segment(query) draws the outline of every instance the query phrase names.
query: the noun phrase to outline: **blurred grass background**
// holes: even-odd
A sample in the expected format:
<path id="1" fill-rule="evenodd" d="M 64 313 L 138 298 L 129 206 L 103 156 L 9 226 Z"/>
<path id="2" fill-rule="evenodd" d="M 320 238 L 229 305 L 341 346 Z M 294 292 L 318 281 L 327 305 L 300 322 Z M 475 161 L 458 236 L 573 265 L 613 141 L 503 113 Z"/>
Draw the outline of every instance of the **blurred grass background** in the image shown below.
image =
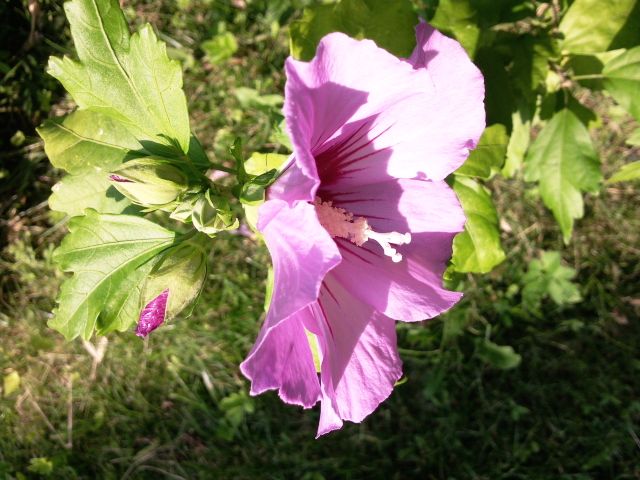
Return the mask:
<path id="1" fill-rule="evenodd" d="M 507 260 L 489 275 L 454 279 L 467 296 L 452 312 L 427 323 L 397 326 L 406 380 L 382 406 L 361 425 L 348 424 L 340 431 L 314 441 L 319 412 L 283 405 L 274 393 L 252 398 L 238 368 L 256 336 L 261 319 L 268 254 L 260 244 L 242 235 L 216 239 L 206 290 L 194 315 L 159 330 L 143 342 L 131 333 L 69 344 L 46 326 L 62 276 L 51 263 L 51 253 L 65 232 L 65 221 L 47 210 L 46 198 L 60 174 L 49 166 L 33 128 L 49 115 L 58 116 L 74 108 L 59 85 L 43 72 L 49 54 L 73 53 L 59 0 L 3 0 L 0 12 L 0 344 L 0 478 L 186 478 L 293 478 L 311 480 L 338 478 L 565 479 L 640 479 L 640 245 L 639 184 L 615 184 L 586 199 L 586 213 L 568 247 L 564 247 L 556 224 L 533 190 L 520 179 L 495 179 L 490 183 L 499 212 Z M 183 66 L 193 128 L 213 159 L 227 161 L 227 147 L 240 135 L 247 150 L 278 151 L 282 142 L 279 126 L 284 78 L 282 67 L 288 51 L 286 25 L 300 14 L 306 0 L 128 0 L 121 2 L 132 27 L 150 21 Z M 597 109 L 601 121 L 592 131 L 607 177 L 622 164 L 640 158 L 640 150 L 625 146 L 624 138 L 638 126 L 606 97 L 582 98 Z M 567 276 L 558 272 L 554 251 L 560 252 Z M 416 1 L 417 12 L 425 15 L 428 4 Z"/>

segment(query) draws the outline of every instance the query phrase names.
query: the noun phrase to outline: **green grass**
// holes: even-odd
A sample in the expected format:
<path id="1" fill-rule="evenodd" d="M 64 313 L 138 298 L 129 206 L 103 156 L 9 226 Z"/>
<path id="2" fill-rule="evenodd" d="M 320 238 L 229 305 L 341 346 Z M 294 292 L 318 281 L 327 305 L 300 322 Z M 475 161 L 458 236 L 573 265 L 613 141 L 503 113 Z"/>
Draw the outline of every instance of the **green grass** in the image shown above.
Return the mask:
<path id="1" fill-rule="evenodd" d="M 274 393 L 249 398 L 248 384 L 237 369 L 259 331 L 269 255 L 259 243 L 239 235 L 216 239 L 206 290 L 193 316 L 160 329 L 143 342 L 131 333 L 109 336 L 103 360 L 97 361 L 80 341 L 68 343 L 45 326 L 62 276 L 51 263 L 51 253 L 65 229 L 49 216 L 42 202 L 58 174 L 48 168 L 36 143 L 16 162 L 2 165 L 23 182 L 10 187 L 21 195 L 4 210 L 0 284 L 0 378 L 17 371 L 22 382 L 12 394 L 0 397 L 0 478 L 41 478 L 50 469 L 49 478 L 242 478 L 321 478 L 640 479 L 640 358 L 639 298 L 640 192 L 637 183 L 605 186 L 599 196 L 587 196 L 585 218 L 579 221 L 571 245 L 564 247 L 558 227 L 532 191 L 520 180 L 495 179 L 491 185 L 504 226 L 503 237 L 507 260 L 489 275 L 457 278 L 466 298 L 451 313 L 430 322 L 397 327 L 407 381 L 361 425 L 348 424 L 340 431 L 314 441 L 319 412 L 283 405 Z M 259 102 L 248 109 L 233 92 L 243 86 L 263 94 L 281 94 L 284 80 L 281 67 L 287 52 L 286 33 L 274 25 L 286 23 L 294 13 L 287 2 L 253 2 L 244 10 L 216 2 L 137 1 L 127 12 L 132 23 L 151 21 L 173 41 L 173 54 L 186 62 L 185 82 L 194 129 L 215 161 L 229 161 L 225 150 L 237 134 L 245 139 L 247 150 L 280 148 L 273 131 L 280 120 L 277 106 Z M 530 262 L 545 250 L 561 252 L 565 264 L 576 269 L 582 302 L 559 306 L 547 297 L 534 309 L 522 304 L 523 278 Z M 623 139 L 636 125 L 600 96 L 594 100 L 605 123 L 594 133 L 606 177 L 622 164 L 639 158 L 640 151 L 624 146 Z M 240 47 L 232 59 L 215 66 L 203 61 L 199 44 L 224 29 L 235 33 Z M 502 371 L 486 361 L 481 349 L 489 337 L 495 345 L 511 345 L 522 358 L 519 367 Z"/>

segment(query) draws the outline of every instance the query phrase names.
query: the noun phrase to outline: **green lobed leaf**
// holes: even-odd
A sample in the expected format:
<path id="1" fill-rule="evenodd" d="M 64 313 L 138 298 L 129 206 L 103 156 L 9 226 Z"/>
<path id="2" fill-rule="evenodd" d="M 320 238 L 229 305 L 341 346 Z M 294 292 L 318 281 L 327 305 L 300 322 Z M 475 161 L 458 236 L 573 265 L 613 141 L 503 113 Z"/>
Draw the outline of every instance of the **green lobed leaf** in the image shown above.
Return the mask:
<path id="1" fill-rule="evenodd" d="M 83 174 L 66 176 L 52 188 L 52 193 L 49 199 L 49 206 L 52 210 L 65 213 L 70 216 L 84 215 L 85 209 L 90 208 L 100 213 L 109 213 L 114 214 L 121 213 L 132 203 L 113 187 L 106 173 L 96 174 L 90 172 Z"/>
<path id="2" fill-rule="evenodd" d="M 467 218 L 464 231 L 454 237 L 452 262 L 454 269 L 459 272 L 487 273 L 506 258 L 500 242 L 500 234 L 498 228 L 498 216 L 490 195 L 487 189 L 470 178 L 454 176 L 453 188 L 457 195 Z"/>
<path id="3" fill-rule="evenodd" d="M 101 213 L 120 213 L 131 203 L 112 187 L 108 179 L 108 171 L 116 168 L 136 150 L 143 148 L 129 131 L 116 121 L 98 112 L 86 110 L 79 110 L 63 118 L 45 121 L 37 130 L 45 143 L 45 151 L 54 166 L 71 173 L 52 188 L 53 192 L 49 199 L 49 205 L 52 210 L 61 211 L 71 216 L 82 215 L 86 208 L 92 208 Z"/>
<path id="4" fill-rule="evenodd" d="M 640 146 L 640 127 L 633 132 L 631 134 L 626 141 L 627 144 L 634 146 Z"/>
<path id="5" fill-rule="evenodd" d="M 636 161 L 625 165 L 607 180 L 607 183 L 613 183 L 625 181 L 640 180 L 640 161 Z"/>
<path id="6" fill-rule="evenodd" d="M 435 14 L 430 23 L 437 29 L 454 37 L 463 47 L 472 59 L 475 55 L 481 33 L 481 28 L 478 26 L 477 9 L 473 2 L 468 0 L 440 0 Z"/>
<path id="7" fill-rule="evenodd" d="M 564 240 L 567 244 L 572 234 L 574 220 L 583 216 L 583 205 L 582 192 L 594 192 L 598 190 L 602 177 L 600 163 L 587 129 L 576 115 L 570 110 L 566 108 L 555 114 L 539 134 L 529 149 L 525 166 L 525 180 L 539 182 L 541 196 L 546 206 L 551 209 L 562 230 Z"/>
<path id="8" fill-rule="evenodd" d="M 254 152 L 244 163 L 244 167 L 247 174 L 258 176 L 263 174 L 273 169 L 277 170 L 285 163 L 289 156 L 287 155 L 272 153 L 264 153 Z"/>
<path id="9" fill-rule="evenodd" d="M 619 104 L 640 121 L 640 45 L 612 58 L 605 65 L 602 72 L 604 86 Z"/>
<path id="10" fill-rule="evenodd" d="M 105 335 L 117 331 L 125 331 L 138 321 L 142 307 L 141 306 L 145 281 L 153 268 L 161 256 L 158 255 L 128 273 L 126 277 L 122 278 L 118 288 L 110 294 L 102 311 L 97 319 L 96 328 L 97 335 Z"/>
<path id="11" fill-rule="evenodd" d="M 223 32 L 202 43 L 200 48 L 204 51 L 208 61 L 213 64 L 219 64 L 231 58 L 238 49 L 238 44 L 234 35 L 229 32 Z"/>
<path id="12" fill-rule="evenodd" d="M 419 21 L 409 0 L 342 0 L 332 4 L 319 4 L 306 8 L 301 19 L 291 24 L 289 28 L 291 55 L 299 60 L 309 60 L 314 56 L 317 45 L 323 36 L 332 32 L 342 32 L 356 38 L 367 38 L 375 41 L 377 45 L 400 57 L 409 57 L 415 45 L 414 27 Z"/>
<path id="13" fill-rule="evenodd" d="M 482 339 L 477 346 L 477 354 L 482 360 L 499 369 L 506 370 L 516 368 L 521 362 L 521 356 L 514 351 L 513 347 L 509 346 L 500 346 L 486 339 Z"/>
<path id="14" fill-rule="evenodd" d="M 117 167 L 134 151 L 143 148 L 130 132 L 120 123 L 107 116 L 95 111 L 79 110 L 65 117 L 46 121 L 37 130 L 45 143 L 45 152 L 53 166 L 64 170 L 72 174 L 79 174 L 91 169 L 98 169 L 107 172 Z"/>
<path id="15" fill-rule="evenodd" d="M 560 32 L 564 34 L 564 39 L 561 44 L 561 49 L 575 54 L 587 54 L 606 51 L 612 44 L 617 35 L 623 28 L 635 6 L 637 0 L 619 0 L 602 2 L 602 0 L 575 0 L 568 9 L 559 26 Z"/>
<path id="16" fill-rule="evenodd" d="M 139 268 L 151 261 L 165 249 L 174 243 L 176 234 L 148 220 L 136 216 L 101 214 L 89 209 L 84 217 L 74 217 L 69 224 L 70 234 L 65 237 L 61 245 L 54 251 L 54 259 L 63 271 L 75 273 L 63 283 L 58 299 L 58 306 L 48 324 L 70 340 L 80 335 L 86 339 L 91 337 L 99 315 L 101 319 L 99 324 L 102 331 L 108 331 L 115 321 L 120 329 L 138 318 L 131 318 L 131 305 L 139 302 L 131 283 L 132 276 L 140 275 Z"/>
<path id="17" fill-rule="evenodd" d="M 578 76 L 578 82 L 579 84 L 592 90 L 601 90 L 603 87 L 602 71 L 606 63 L 625 52 L 625 49 L 619 49 L 610 51 L 588 54 L 572 54 L 568 56 L 567 68 L 571 70 L 574 76 Z"/>
<path id="18" fill-rule="evenodd" d="M 505 126 L 500 124 L 495 124 L 485 128 L 476 148 L 472 151 L 465 162 L 454 174 L 471 177 L 478 177 L 484 179 L 488 179 L 498 172 L 503 165 L 509 140 Z"/>
<path id="19" fill-rule="evenodd" d="M 118 0 L 71 0 L 65 3 L 65 11 L 71 26 L 71 31 L 79 60 L 51 57 L 49 64 L 49 73 L 58 79 L 72 96 L 81 109 L 97 111 L 122 123 L 136 138 L 166 145 L 177 146 L 185 153 L 189 151 L 190 132 L 186 101 L 182 88 L 182 72 L 179 64 L 168 58 L 165 45 L 157 39 L 150 25 L 146 25 L 138 32 L 131 36 Z"/>
<path id="20" fill-rule="evenodd" d="M 527 309 L 534 312 L 538 310 L 543 299 L 549 296 L 558 306 L 580 302 L 582 298 L 577 285 L 571 282 L 577 272 L 572 268 L 562 265 L 560 252 L 543 252 L 540 260 L 532 260 L 529 264 L 527 273 L 523 277 L 524 286 L 522 290 L 523 303 Z"/>
<path id="21" fill-rule="evenodd" d="M 518 109 L 513 112 L 512 117 L 512 130 L 508 143 L 505 162 L 501 172 L 504 177 L 511 178 L 520 170 L 530 143 L 531 127 L 531 108 L 524 102 L 520 104 Z"/>

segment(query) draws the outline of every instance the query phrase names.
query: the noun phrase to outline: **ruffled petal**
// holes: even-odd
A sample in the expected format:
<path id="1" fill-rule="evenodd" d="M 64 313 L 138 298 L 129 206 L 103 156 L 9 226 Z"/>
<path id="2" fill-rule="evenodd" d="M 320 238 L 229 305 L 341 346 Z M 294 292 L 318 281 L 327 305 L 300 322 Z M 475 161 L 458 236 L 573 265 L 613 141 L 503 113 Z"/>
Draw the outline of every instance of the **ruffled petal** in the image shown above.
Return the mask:
<path id="1" fill-rule="evenodd" d="M 242 373 L 251 380 L 251 395 L 257 395 L 271 389 L 278 389 L 280 398 L 286 403 L 300 405 L 307 409 L 312 406 L 320 399 L 320 385 L 308 339 L 304 328 L 305 318 L 310 314 L 307 307 L 271 328 L 265 323 L 262 330 L 268 330 L 263 334 L 264 340 L 240 366 Z"/>
<path id="2" fill-rule="evenodd" d="M 259 211 L 258 228 L 262 233 L 271 256 L 274 272 L 274 280 L 273 293 L 267 319 L 272 326 L 292 315 L 317 299 L 322 281 L 326 274 L 340 262 L 341 258 L 335 243 L 327 232 L 320 224 L 313 206 L 305 202 L 298 202 L 292 206 L 281 200 L 270 200 L 261 206 Z"/>
<path id="3" fill-rule="evenodd" d="M 362 301 L 389 317 L 400 320 L 415 321 L 431 318 L 449 309 L 461 298 L 462 293 L 445 290 L 442 285 L 442 276 L 452 252 L 453 237 L 464 228 L 465 216 L 454 192 L 446 183 L 404 179 L 363 186 L 348 191 L 324 190 L 325 200 L 332 200 L 335 206 L 347 209 L 357 217 L 365 217 L 374 231 L 385 232 L 412 233 L 411 244 L 396 247 L 404 258 L 397 264 L 384 255 L 380 246 L 369 239 L 361 248 L 343 239 L 337 240 L 344 260 L 329 275 Z"/>
<path id="4" fill-rule="evenodd" d="M 326 231 L 319 223 L 313 206 L 305 202 L 298 202 L 291 206 L 281 200 L 270 200 L 260 207 L 258 224 L 271 255 L 274 271 L 274 282 L 272 298 L 265 322 L 252 350 L 241 367 L 242 373 L 252 381 L 252 393 L 257 394 L 268 389 L 280 389 L 280 395 L 285 401 L 309 407 L 318 399 L 317 378 L 301 321 L 305 314 L 303 309 L 317 300 L 322 282 L 328 271 L 335 267 L 341 259 L 337 246 Z"/>
<path id="5" fill-rule="evenodd" d="M 341 427 L 344 420 L 360 422 L 378 407 L 391 393 L 395 384 L 402 374 L 402 364 L 398 355 L 394 321 L 373 311 L 370 307 L 354 298 L 338 283 L 328 280 L 323 285 L 318 303 L 314 306 L 316 325 L 307 324 L 309 330 L 317 335 L 322 351 L 321 384 L 321 413 L 318 431 L 319 436 Z"/>
<path id="6" fill-rule="evenodd" d="M 307 150 L 312 153 L 322 183 L 342 182 L 346 184 L 360 184 L 381 181 L 390 176 L 408 178 L 419 177 L 440 180 L 461 165 L 467 157 L 469 149 L 474 147 L 484 127 L 483 94 L 482 76 L 467 57 L 462 58 L 466 66 L 459 71 L 473 69 L 474 75 L 462 89 L 450 88 L 450 82 L 442 83 L 439 75 L 430 75 L 431 63 L 415 68 L 413 64 L 395 57 L 368 40 L 358 41 L 339 33 L 332 33 L 322 39 L 312 62 L 287 61 L 287 95 L 285 99 L 285 114 L 290 113 L 287 123 L 299 121 L 298 131 L 290 130 L 296 150 L 296 160 L 302 169 L 312 170 Z M 439 57 L 448 62 L 449 43 L 432 41 L 433 33 L 425 45 L 432 61 Z M 300 145 L 306 145 L 304 156 L 297 153 Z M 461 59 L 454 50 L 456 61 Z"/>

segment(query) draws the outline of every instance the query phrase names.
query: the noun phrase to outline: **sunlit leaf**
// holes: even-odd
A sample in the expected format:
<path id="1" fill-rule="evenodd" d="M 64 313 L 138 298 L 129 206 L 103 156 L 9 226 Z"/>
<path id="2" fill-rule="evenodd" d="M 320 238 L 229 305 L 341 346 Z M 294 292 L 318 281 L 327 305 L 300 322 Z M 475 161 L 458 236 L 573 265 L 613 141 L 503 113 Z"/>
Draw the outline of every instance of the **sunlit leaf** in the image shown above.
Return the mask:
<path id="1" fill-rule="evenodd" d="M 606 88 L 616 101 L 637 119 L 640 121 L 640 45 L 623 53 L 608 61 L 605 65 L 602 73 L 604 77 L 603 81 Z"/>
<path id="2" fill-rule="evenodd" d="M 640 146 L 640 128 L 638 128 L 627 138 L 626 143 L 633 146 Z"/>
<path id="3" fill-rule="evenodd" d="M 409 0 L 342 0 L 336 3 L 315 5 L 305 9 L 302 18 L 290 25 L 290 45 L 292 54 L 296 59 L 309 60 L 314 56 L 318 43 L 323 36 L 331 32 L 342 32 L 356 38 L 365 38 L 373 40 L 381 47 L 400 57 L 408 57 L 415 46 L 415 37 L 412 29 L 419 21 Z"/>
<path id="4" fill-rule="evenodd" d="M 223 33 L 219 34 L 201 44 L 201 48 L 205 53 L 207 59 L 210 63 L 217 64 L 221 63 L 230 58 L 231 58 L 238 48 L 238 44 L 234 35 L 228 31 Z"/>
<path id="5" fill-rule="evenodd" d="M 619 0 L 604 2 L 600 0 L 575 0 L 564 16 L 560 24 L 560 30 L 564 35 L 564 39 L 561 44 L 561 49 L 578 54 L 586 54 L 606 51 L 614 41 L 615 37 L 623 28 L 636 4 L 636 0 Z"/>
<path id="6" fill-rule="evenodd" d="M 516 172 L 520 170 L 530 143 L 531 129 L 531 113 L 527 104 L 522 104 L 512 115 L 512 130 L 508 143 L 505 162 L 501 172 L 503 176 L 509 178 L 514 176 Z"/>
<path id="7" fill-rule="evenodd" d="M 18 372 L 14 371 L 10 371 L 12 372 L 6 374 L 3 379 L 3 396 L 7 397 L 19 389 L 21 382 L 21 378 Z"/>
<path id="8" fill-rule="evenodd" d="M 487 273 L 504 260 L 505 255 L 500 242 L 500 236 L 498 228 L 498 216 L 488 190 L 478 183 L 469 178 L 463 177 L 454 177 L 453 188 L 457 195 L 467 218 L 464 231 L 456 236 L 453 243 L 453 250 L 452 263 L 455 270 L 459 272 L 466 272 Z"/>
<path id="9" fill-rule="evenodd" d="M 251 175 L 260 175 L 274 169 L 279 169 L 287 159 L 288 155 L 269 153 L 264 153 L 254 152 L 244 163 L 245 171 Z"/>
<path id="10" fill-rule="evenodd" d="M 520 365 L 522 359 L 520 355 L 514 351 L 513 347 L 509 346 L 501 346 L 494 343 L 489 340 L 484 339 L 479 341 L 477 347 L 477 354 L 481 359 L 494 367 L 503 370 L 513 369 Z"/>
<path id="11" fill-rule="evenodd" d="M 91 336 L 99 316 L 116 320 L 122 311 L 132 312 L 124 306 L 135 303 L 130 296 L 139 294 L 132 289 L 129 280 L 136 275 L 137 269 L 146 264 L 175 241 L 175 233 L 145 219 L 136 216 L 99 214 L 92 210 L 87 210 L 86 216 L 73 218 L 69 224 L 70 231 L 54 254 L 54 259 L 63 271 L 75 273 L 63 283 L 58 300 L 58 306 L 48 324 L 69 339 L 82 335 L 85 339 Z M 100 329 L 105 330 L 110 326 L 102 321 Z M 118 320 L 120 326 L 128 323 L 123 320 Z M 137 319 L 129 318 L 129 323 Z"/>
<path id="12" fill-rule="evenodd" d="M 52 210 L 65 213 L 70 216 L 84 215 L 84 209 L 91 208 L 100 213 L 108 213 L 117 214 L 125 210 L 132 203 L 112 186 L 106 172 L 100 171 L 99 175 L 92 172 L 76 175 L 67 175 L 52 188 L 52 194 L 49 198 L 49 206 Z"/>
<path id="13" fill-rule="evenodd" d="M 470 154 L 465 162 L 454 174 L 485 179 L 489 178 L 499 171 L 502 166 L 504 161 L 509 140 L 505 126 L 500 124 L 495 124 L 486 128 L 483 133 L 476 148 Z"/>
<path id="14" fill-rule="evenodd" d="M 640 179 L 640 161 L 636 161 L 625 165 L 622 167 L 607 180 L 607 183 L 614 183 L 618 182 L 636 180 Z"/>
<path id="15" fill-rule="evenodd" d="M 430 23 L 436 28 L 454 37 L 463 47 L 472 59 L 475 55 L 476 49 L 480 37 L 481 31 L 478 25 L 476 6 L 470 0 L 441 0 L 438 4 L 436 12 Z"/>
<path id="16" fill-rule="evenodd" d="M 81 109 L 92 109 L 121 122 L 139 140 L 145 139 L 161 144 L 177 146 L 185 153 L 189 150 L 190 132 L 186 101 L 182 88 L 182 72 L 179 64 L 167 57 L 165 44 L 157 40 L 151 26 L 147 25 L 131 36 L 126 21 L 117 0 L 72 0 L 64 3 L 79 61 L 68 58 L 50 58 L 49 73 L 58 79 L 72 96 Z"/>
<path id="17" fill-rule="evenodd" d="M 583 217 L 583 192 L 594 192 L 598 190 L 602 178 L 600 163 L 587 129 L 576 115 L 570 109 L 563 109 L 555 114 L 543 129 L 529 149 L 525 166 L 525 180 L 539 182 L 541 196 L 546 206 L 551 209 L 562 230 L 564 240 L 567 244 L 572 234 L 574 220 Z"/>

